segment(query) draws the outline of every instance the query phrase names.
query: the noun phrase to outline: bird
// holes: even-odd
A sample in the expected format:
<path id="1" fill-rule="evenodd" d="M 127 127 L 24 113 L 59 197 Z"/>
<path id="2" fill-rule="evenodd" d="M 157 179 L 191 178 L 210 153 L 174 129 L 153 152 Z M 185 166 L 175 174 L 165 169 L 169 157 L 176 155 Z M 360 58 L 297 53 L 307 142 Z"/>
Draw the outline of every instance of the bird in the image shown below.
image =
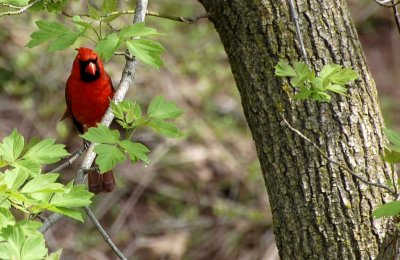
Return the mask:
<path id="1" fill-rule="evenodd" d="M 81 47 L 76 49 L 78 52 L 73 62 L 71 73 L 66 82 L 65 97 L 67 108 L 61 120 L 66 118 L 70 118 L 77 129 L 80 133 L 84 133 L 91 127 L 95 127 L 100 122 L 108 107 L 111 99 L 113 98 L 115 91 L 110 77 L 104 69 L 103 64 L 99 56 L 96 52 L 89 48 Z M 90 170 L 88 173 L 88 190 L 96 194 L 102 192 L 112 192 L 115 188 L 115 179 L 112 171 L 101 174 L 96 170 Z"/>

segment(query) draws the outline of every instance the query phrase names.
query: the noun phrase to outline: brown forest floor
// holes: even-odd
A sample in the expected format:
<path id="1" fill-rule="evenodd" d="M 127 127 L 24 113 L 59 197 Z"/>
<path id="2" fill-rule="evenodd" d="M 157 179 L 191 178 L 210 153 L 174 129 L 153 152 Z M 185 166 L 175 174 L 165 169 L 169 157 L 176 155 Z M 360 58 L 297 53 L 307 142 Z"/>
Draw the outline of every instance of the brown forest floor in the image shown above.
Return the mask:
<path id="1" fill-rule="evenodd" d="M 273 234 L 269 204 L 251 135 L 247 127 L 227 58 L 211 23 L 203 20 L 194 25 L 190 25 L 149 17 L 146 24 L 168 35 L 156 38 L 167 48 L 164 57 L 165 65 L 159 72 L 141 63 L 133 86 L 128 97 L 146 106 L 153 96 L 160 94 L 176 102 L 186 113 L 179 121 L 180 128 L 185 131 L 187 137 L 178 139 L 163 139 L 147 131 L 138 132 L 135 138 L 152 148 L 151 162 L 147 168 L 144 164 L 118 166 L 115 170 L 118 183 L 117 192 L 96 196 L 93 209 L 116 243 L 130 259 L 278 259 Z M 72 48 L 62 52 L 48 53 L 43 45 L 30 50 L 24 47 L 35 27 L 33 22 L 39 15 L 24 14 L 19 17 L 8 17 L 0 19 L 0 125 L 0 139 L 16 128 L 27 138 L 35 136 L 57 138 L 58 142 L 66 143 L 70 152 L 82 145 L 70 123 L 59 121 L 64 109 L 64 87 L 75 53 Z M 396 101 L 400 96 L 397 84 L 400 80 L 400 58 L 400 39 L 389 9 L 382 8 L 370 1 L 349 1 L 370 67 L 377 84 L 386 121 L 389 126 L 398 126 L 400 122 L 400 107 Z M 46 233 L 49 249 L 64 248 L 62 259 L 115 259 L 114 254 L 88 220 L 84 224 L 64 219 Z M 183 16 L 193 16 L 204 12 L 201 6 L 194 1 L 151 1 L 150 9 L 161 12 Z M 119 80 L 124 62 L 121 57 L 114 57 L 106 66 L 116 86 Z M 63 173 L 63 181 L 71 180 L 79 165 L 75 164 Z M 61 16 L 47 15 L 41 18 L 66 20 Z M 119 17 L 120 23 L 129 23 L 132 17 Z M 74 3 L 69 10 L 80 10 L 79 3 Z"/>

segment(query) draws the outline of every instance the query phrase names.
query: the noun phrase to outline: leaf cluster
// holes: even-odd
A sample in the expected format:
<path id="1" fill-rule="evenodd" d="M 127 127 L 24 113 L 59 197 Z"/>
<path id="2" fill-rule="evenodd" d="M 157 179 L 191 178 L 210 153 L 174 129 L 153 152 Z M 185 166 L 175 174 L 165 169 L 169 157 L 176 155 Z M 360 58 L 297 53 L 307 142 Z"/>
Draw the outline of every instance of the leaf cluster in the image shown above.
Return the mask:
<path id="1" fill-rule="evenodd" d="M 44 259 L 47 260 L 59 260 L 61 255 L 61 250 L 48 255 L 48 250 L 45 245 L 45 240 L 43 234 L 38 231 L 38 229 L 41 225 L 41 223 L 37 221 L 27 220 L 16 221 L 13 215 L 7 209 L 0 207 L 0 259 L 30 260 Z"/>
<path id="2" fill-rule="evenodd" d="M 345 85 L 350 83 L 357 79 L 358 77 L 357 73 L 351 68 L 344 68 L 340 65 L 336 64 L 328 64 L 324 66 L 317 76 L 315 71 L 311 70 L 305 62 L 295 62 L 293 66 L 289 65 L 289 63 L 285 61 L 279 61 L 275 68 L 275 75 L 282 77 L 289 77 L 291 85 L 299 91 L 293 96 L 294 99 L 303 100 L 310 98 L 316 101 L 323 102 L 328 102 L 331 100 L 331 96 L 326 92 L 331 91 L 345 96 L 347 92 Z"/>
<path id="3" fill-rule="evenodd" d="M 31 39 L 26 46 L 31 48 L 47 42 L 49 43 L 48 48 L 49 51 L 56 51 L 63 50 L 71 46 L 80 38 L 84 37 L 89 39 L 96 43 L 95 50 L 103 60 L 108 61 L 118 49 L 128 49 L 131 54 L 141 61 L 154 67 L 159 68 L 162 64 L 161 55 L 165 49 L 159 43 L 149 39 L 142 39 L 145 37 L 161 34 L 155 29 L 147 27 L 142 23 L 137 23 L 123 27 L 118 31 L 114 31 L 103 24 L 108 23 L 117 18 L 121 14 L 117 12 L 118 4 L 117 0 L 104 0 L 100 11 L 87 2 L 89 12 L 87 17 L 77 15 L 72 17 L 72 22 L 75 26 L 74 30 L 61 23 L 43 20 L 35 21 L 39 30 L 31 33 Z M 45 1 L 40 3 L 42 8 L 52 8 L 57 11 L 61 11 L 65 4 L 65 1 L 51 1 L 51 4 Z"/>
<path id="4" fill-rule="evenodd" d="M 119 163 L 121 163 L 128 159 L 133 163 L 141 161 L 147 164 L 149 163 L 148 153 L 151 151 L 145 145 L 131 140 L 134 132 L 137 128 L 147 126 L 151 128 L 161 135 L 168 137 L 179 137 L 183 135 L 174 124 L 165 120 L 178 118 L 183 113 L 181 109 L 177 108 L 176 104 L 166 100 L 161 96 L 157 96 L 151 101 L 146 114 L 143 114 L 140 106 L 135 102 L 128 100 L 124 100 L 117 104 L 111 102 L 112 111 L 115 116 L 117 122 L 125 129 L 127 134 L 123 140 L 117 130 L 111 130 L 103 125 L 99 124 L 96 128 L 89 128 L 87 132 L 80 136 L 86 140 L 97 144 L 94 151 L 97 155 L 96 159 L 96 163 L 99 167 L 101 173 L 107 172 L 115 167 Z"/>
<path id="5" fill-rule="evenodd" d="M 69 216 L 80 221 L 83 221 L 81 212 L 76 208 L 89 205 L 91 203 L 90 198 L 94 195 L 87 191 L 83 185 L 73 185 L 72 182 L 66 185 L 55 182 L 60 175 L 56 173 L 41 174 L 41 169 L 42 165 L 50 164 L 58 161 L 68 155 L 63 145 L 54 143 L 55 139 L 46 139 L 39 141 L 34 140 L 25 145 L 23 136 L 14 130 L 10 135 L 4 138 L 0 144 L 0 160 L 1 164 L 0 173 L 0 207 L 8 209 L 12 207 L 17 209 L 31 216 L 35 216 L 44 211 L 48 210 Z"/>
<path id="6" fill-rule="evenodd" d="M 35 219 L 37 215 L 47 210 L 62 214 L 83 222 L 82 214 L 78 207 L 90 205 L 93 194 L 87 191 L 83 185 L 75 185 L 71 182 L 66 185 L 56 182 L 59 176 L 58 172 L 43 174 L 41 171 L 42 165 L 53 164 L 69 154 L 62 144 L 55 144 L 55 139 L 33 140 L 26 143 L 22 135 L 15 130 L 0 142 L 0 242 L 0 259 L 43 259 L 47 253 L 43 235 L 37 231 L 42 223 L 32 220 L 26 220 L 17 222 L 11 212 L 11 208 L 18 210 L 31 219 Z M 46 259 L 59 259 L 61 251 L 47 257 Z"/>

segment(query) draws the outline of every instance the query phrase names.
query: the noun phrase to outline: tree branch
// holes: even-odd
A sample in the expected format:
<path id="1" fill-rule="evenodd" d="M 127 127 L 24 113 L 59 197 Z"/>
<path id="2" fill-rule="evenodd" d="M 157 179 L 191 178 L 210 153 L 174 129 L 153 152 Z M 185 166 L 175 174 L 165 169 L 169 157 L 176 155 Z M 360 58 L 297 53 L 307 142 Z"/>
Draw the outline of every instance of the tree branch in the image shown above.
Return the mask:
<path id="1" fill-rule="evenodd" d="M 207 13 L 199 15 L 194 17 L 190 17 L 174 16 L 166 14 L 162 14 L 154 11 L 147 10 L 145 15 L 157 17 L 161 18 L 180 22 L 188 23 L 190 24 L 195 23 L 199 20 L 205 18 L 207 18 L 211 15 Z M 125 10 L 121 11 L 117 11 L 113 12 L 100 16 L 101 19 L 104 19 L 114 15 L 116 15 L 135 14 L 135 10 Z M 75 16 L 64 11 L 60 12 L 65 16 L 70 17 Z M 77 15 L 86 17 L 90 17 L 90 15 L 85 13 L 80 13 L 82 14 L 77 14 Z"/>
<path id="2" fill-rule="evenodd" d="M 400 4 L 400 1 L 395 2 L 394 0 L 384 0 L 382 1 L 376 0 L 373 1 L 376 2 L 378 5 L 389 8 L 396 6 L 399 4 Z M 386 4 L 388 3 L 390 2 L 390 4 Z"/>
<path id="3" fill-rule="evenodd" d="M 137 59 L 130 59 L 126 58 L 126 63 L 123 72 L 122 77 L 117 90 L 114 96 L 113 101 L 118 103 L 123 100 L 136 74 Z M 95 157 L 94 148 L 95 144 L 91 144 L 88 149 L 86 155 L 76 176 L 75 183 L 83 183 L 85 179 L 84 169 L 90 168 L 94 161 Z M 91 211 L 89 207 L 84 207 L 85 211 L 96 227 L 103 236 L 105 240 L 119 257 L 122 259 L 126 259 L 123 255 L 118 249 L 107 234 L 94 215 Z M 139 0 L 137 3 L 136 10 L 134 18 L 133 23 L 142 22 L 144 21 L 147 7 L 148 3 L 148 0 Z M 55 222 L 59 220 L 62 216 L 56 213 L 46 218 L 42 226 L 39 230 L 43 233 L 47 231 Z M 106 112 L 102 119 L 101 123 L 106 126 L 110 125 L 114 117 L 110 107 L 109 107 Z"/>
<path id="4" fill-rule="evenodd" d="M 97 229 L 103 237 L 106 242 L 120 259 L 126 260 L 127 259 L 123 254 L 115 245 L 107 233 L 101 225 L 89 207 L 84 207 L 84 209 L 86 213 L 91 220 L 94 225 L 95 225 Z"/>
<path id="5" fill-rule="evenodd" d="M 393 0 L 391 0 L 393 13 L 394 19 L 396 23 L 397 28 L 400 35 L 400 20 L 399 13 L 397 9 L 397 4 L 399 4 L 400 2 L 395 3 L 395 1 Z"/>
<path id="6" fill-rule="evenodd" d="M 295 133 L 304 140 L 312 145 L 318 152 L 323 157 L 329 162 L 336 165 L 351 174 L 352 176 L 366 184 L 387 190 L 389 192 L 394 195 L 397 195 L 396 191 L 387 186 L 383 184 L 372 182 L 366 179 L 365 177 L 361 176 L 355 172 L 345 165 L 344 165 L 329 158 L 327 154 L 315 143 L 311 141 L 311 140 L 298 130 L 289 124 L 289 123 L 286 119 L 282 113 L 281 116 L 285 124 Z"/>
<path id="7" fill-rule="evenodd" d="M 49 171 L 47 172 L 50 173 L 56 173 L 64 169 L 70 165 L 84 153 L 85 149 L 86 148 L 82 148 L 78 150 L 71 154 L 65 162 Z"/>
<path id="8" fill-rule="evenodd" d="M 42 0 L 36 0 L 27 5 L 26 6 L 17 8 L 16 6 L 4 4 L 2 5 L 15 9 L 19 9 L 16 11 L 12 11 L 1 13 L 0 12 L 0 17 L 8 15 L 17 15 L 25 12 L 31 7 L 37 3 L 41 1 Z"/>

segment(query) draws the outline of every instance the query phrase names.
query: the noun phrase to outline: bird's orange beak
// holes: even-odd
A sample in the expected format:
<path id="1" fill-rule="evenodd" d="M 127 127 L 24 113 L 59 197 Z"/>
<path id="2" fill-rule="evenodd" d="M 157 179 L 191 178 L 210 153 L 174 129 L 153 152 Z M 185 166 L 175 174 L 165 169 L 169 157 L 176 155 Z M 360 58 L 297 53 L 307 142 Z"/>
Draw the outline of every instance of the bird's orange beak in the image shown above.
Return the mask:
<path id="1" fill-rule="evenodd" d="M 94 76 L 96 73 L 96 65 L 92 62 L 88 62 L 90 63 L 86 66 L 85 71 L 85 72 Z"/>

